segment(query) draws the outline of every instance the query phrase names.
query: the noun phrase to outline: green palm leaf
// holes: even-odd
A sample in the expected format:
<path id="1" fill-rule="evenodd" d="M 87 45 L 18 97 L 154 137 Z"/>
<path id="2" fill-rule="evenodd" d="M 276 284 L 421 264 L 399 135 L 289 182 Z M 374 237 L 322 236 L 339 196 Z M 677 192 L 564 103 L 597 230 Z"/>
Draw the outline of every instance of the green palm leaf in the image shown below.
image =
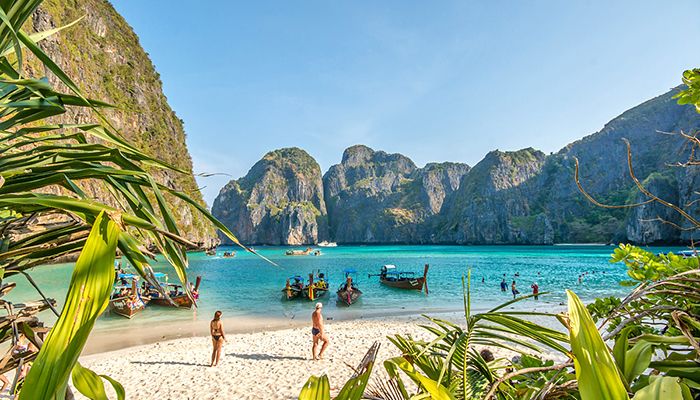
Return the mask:
<path id="1" fill-rule="evenodd" d="M 98 216 L 76 263 L 62 313 L 55 325 L 49 333 L 25 381 L 19 400 L 63 398 L 70 373 L 80 353 L 97 318 L 107 307 L 114 277 L 113 267 L 120 227 L 102 211 Z"/>
<path id="2" fill-rule="evenodd" d="M 603 341 L 586 307 L 572 291 L 567 289 L 570 339 L 579 390 L 582 400 L 593 400 L 602 399 L 617 400 L 630 399 L 623 383 L 621 375 L 609 350 Z"/>

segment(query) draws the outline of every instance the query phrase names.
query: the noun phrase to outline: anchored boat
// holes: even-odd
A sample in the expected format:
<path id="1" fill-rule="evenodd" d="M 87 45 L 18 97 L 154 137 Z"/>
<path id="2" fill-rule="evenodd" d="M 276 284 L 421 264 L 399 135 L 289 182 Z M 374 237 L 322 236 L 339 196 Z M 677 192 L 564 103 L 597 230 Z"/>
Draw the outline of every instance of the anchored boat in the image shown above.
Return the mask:
<path id="1" fill-rule="evenodd" d="M 363 293 L 356 285 L 353 281 L 352 274 L 356 274 L 356 271 L 352 269 L 348 269 L 344 270 L 346 281 L 342 284 L 340 286 L 336 293 L 337 293 L 338 300 L 348 306 L 349 306 L 356 302 L 360 297 Z"/>
<path id="2" fill-rule="evenodd" d="M 286 300 L 290 300 L 302 297 L 302 293 L 304 289 L 303 277 L 298 275 L 290 277 L 286 281 L 285 288 L 282 289 L 283 296 Z"/>
<path id="3" fill-rule="evenodd" d="M 392 265 L 383 265 L 380 271 L 380 274 L 368 275 L 369 276 L 379 276 L 381 283 L 387 286 L 400 289 L 413 290 L 423 290 L 424 287 L 426 294 L 428 293 L 427 280 L 427 275 L 429 266 L 427 263 L 424 268 L 424 272 L 422 277 L 416 277 L 414 272 L 408 271 L 397 271 L 396 266 Z"/>
<path id="4" fill-rule="evenodd" d="M 156 305 L 183 308 L 189 308 L 194 305 L 194 301 L 198 299 L 199 295 L 199 287 L 201 283 L 201 276 L 196 276 L 196 281 L 194 285 L 190 283 L 191 291 L 191 297 L 180 284 L 168 282 L 168 278 L 166 274 L 157 272 L 154 275 L 163 289 L 167 292 L 167 297 L 165 296 L 154 287 L 149 287 L 147 292 L 150 299 L 150 303 Z"/>
<path id="5" fill-rule="evenodd" d="M 309 274 L 309 280 L 308 284 L 304 287 L 302 292 L 304 297 L 312 301 L 321 297 L 325 295 L 329 291 L 329 286 L 324 273 L 319 272 L 315 280 L 313 272 Z"/>
<path id="6" fill-rule="evenodd" d="M 143 296 L 137 284 L 138 276 L 131 274 L 117 274 L 117 281 L 114 286 L 109 302 L 110 310 L 116 314 L 129 318 L 131 318 L 136 314 L 144 310 L 148 301 L 148 297 Z"/>

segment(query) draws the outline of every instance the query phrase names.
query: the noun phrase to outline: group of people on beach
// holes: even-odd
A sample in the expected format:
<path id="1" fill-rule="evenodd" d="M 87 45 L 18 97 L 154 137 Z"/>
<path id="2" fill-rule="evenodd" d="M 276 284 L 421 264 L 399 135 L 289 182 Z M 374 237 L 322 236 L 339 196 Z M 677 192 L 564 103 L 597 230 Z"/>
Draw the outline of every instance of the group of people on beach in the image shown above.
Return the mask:
<path id="1" fill-rule="evenodd" d="M 311 318 L 312 324 L 312 359 L 317 360 L 322 359 L 325 352 L 330 342 L 328 336 L 326 335 L 322 312 L 323 303 L 317 302 Z M 210 322 L 210 332 L 212 339 L 213 349 L 211 359 L 210 368 L 218 365 L 223 345 L 226 340 L 223 324 L 221 320 L 222 312 L 216 311 L 213 318 Z M 317 352 L 319 344 L 321 344 L 320 351 Z"/>

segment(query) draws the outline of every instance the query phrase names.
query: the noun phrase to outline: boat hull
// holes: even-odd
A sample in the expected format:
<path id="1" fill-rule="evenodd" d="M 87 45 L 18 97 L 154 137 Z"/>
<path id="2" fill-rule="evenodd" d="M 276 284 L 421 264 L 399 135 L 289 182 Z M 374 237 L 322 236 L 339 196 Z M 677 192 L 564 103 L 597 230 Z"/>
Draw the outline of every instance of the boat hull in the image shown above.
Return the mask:
<path id="1" fill-rule="evenodd" d="M 283 298 L 287 300 L 291 300 L 295 299 L 303 297 L 302 296 L 302 290 L 297 288 L 285 289 L 287 288 L 283 289 L 282 290 Z"/>
<path id="2" fill-rule="evenodd" d="M 422 290 L 425 283 L 425 278 L 421 277 L 422 278 L 408 279 L 400 279 L 396 280 L 380 279 L 381 283 L 389 287 L 407 290 Z"/>
<path id="3" fill-rule="evenodd" d="M 172 303 L 165 298 L 159 298 L 153 299 L 149 302 L 155 305 L 182 308 L 191 308 L 193 305 L 193 301 L 185 294 L 181 295 L 175 296 L 170 297 Z"/>
<path id="4" fill-rule="evenodd" d="M 130 319 L 132 317 L 145 309 L 146 303 L 140 299 L 135 302 L 131 301 L 129 297 L 123 297 L 121 298 L 111 299 L 109 303 L 110 307 L 110 310 L 116 314 Z"/>
<path id="5" fill-rule="evenodd" d="M 355 287 L 352 292 L 348 293 L 347 291 L 342 289 L 337 291 L 337 296 L 339 301 L 348 306 L 352 305 L 358 301 L 362 294 L 361 290 Z"/>
<path id="6" fill-rule="evenodd" d="M 310 289 L 307 287 L 302 291 L 304 298 L 305 298 L 312 301 L 322 297 L 326 295 L 328 291 L 328 289 L 324 289 L 318 288 Z"/>

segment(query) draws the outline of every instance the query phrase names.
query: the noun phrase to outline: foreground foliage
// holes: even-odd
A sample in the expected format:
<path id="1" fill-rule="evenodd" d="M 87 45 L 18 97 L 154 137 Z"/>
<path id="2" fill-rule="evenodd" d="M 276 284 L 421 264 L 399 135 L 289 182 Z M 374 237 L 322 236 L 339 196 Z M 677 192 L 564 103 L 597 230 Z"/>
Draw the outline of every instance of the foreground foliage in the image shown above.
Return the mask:
<path id="1" fill-rule="evenodd" d="M 42 301 L 17 305 L 0 299 L 8 314 L 0 319 L 0 340 L 11 344 L 6 360 L 0 364 L 0 374 L 15 368 L 18 376 L 24 364 L 33 362 L 20 393 L 20 399 L 61 399 L 69 395 L 68 381 L 71 374 L 76 388 L 92 399 L 104 399 L 106 395 L 101 378 L 111 383 L 120 399 L 125 397 L 124 389 L 110 377 L 100 377 L 76 363 L 97 317 L 106 309 L 114 277 L 114 261 L 118 250 L 144 279 L 167 295 L 159 285 L 149 264 L 155 252 L 160 252 L 174 269 L 183 287 L 188 290 L 186 249 L 194 247 L 180 232 L 170 207 L 164 199 L 165 193 L 178 197 L 209 220 L 236 244 L 238 240 L 205 209 L 186 194 L 157 182 L 147 170 L 185 172 L 150 157 L 123 139 L 99 110 L 110 104 L 84 97 L 79 88 L 42 50 L 35 42 L 58 32 L 61 28 L 28 36 L 21 28 L 40 4 L 41 0 L 0 1 L 0 278 L 0 298 L 15 286 L 8 278 L 26 278 L 36 289 Z M 55 309 L 55 301 L 46 298 L 30 277 L 31 268 L 44 268 L 47 263 L 79 255 L 61 312 Z M 69 93 L 56 90 L 45 77 L 33 77 L 24 75 L 24 56 L 36 58 Z M 65 113 L 70 107 L 89 109 L 95 120 L 89 124 L 53 124 L 50 118 Z M 48 334 L 35 314 L 47 309 L 52 309 L 59 319 Z M 88 180 L 102 186 L 111 198 L 94 198 L 83 190 L 82 183 Z M 40 350 L 12 353 L 22 336 Z M 13 390 L 22 383 L 15 380 Z M 70 29 L 81 29 L 79 23 Z"/>

